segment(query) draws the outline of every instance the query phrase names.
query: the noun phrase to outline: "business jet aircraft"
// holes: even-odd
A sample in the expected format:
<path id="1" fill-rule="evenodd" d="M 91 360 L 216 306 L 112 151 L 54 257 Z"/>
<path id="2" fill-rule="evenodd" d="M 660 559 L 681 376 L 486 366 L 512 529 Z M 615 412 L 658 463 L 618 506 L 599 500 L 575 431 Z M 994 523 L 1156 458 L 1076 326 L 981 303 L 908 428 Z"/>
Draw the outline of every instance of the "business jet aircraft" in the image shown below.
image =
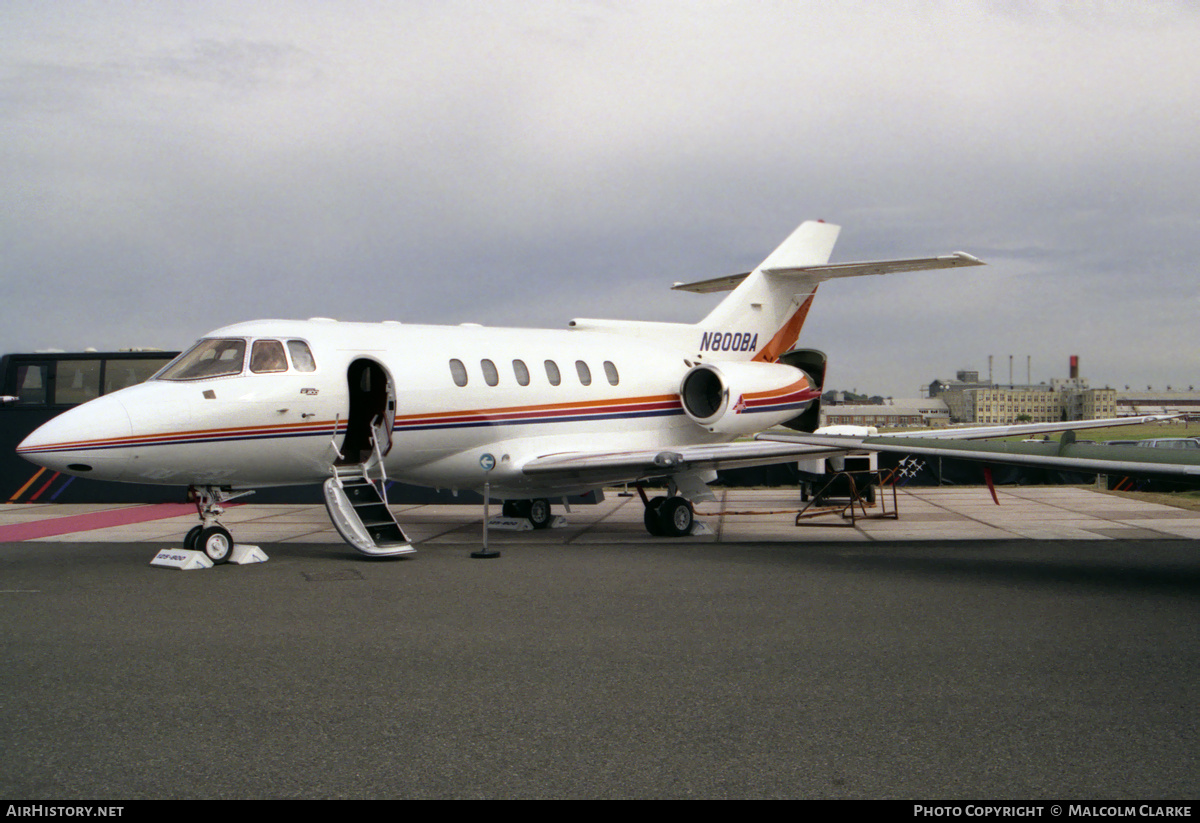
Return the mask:
<path id="1" fill-rule="evenodd" d="M 219 563 L 229 559 L 234 539 L 219 522 L 222 503 L 253 487 L 323 482 L 331 519 L 345 540 L 368 556 L 391 556 L 414 550 L 382 497 L 387 478 L 430 487 L 480 490 L 505 501 L 504 512 L 545 528 L 551 521 L 550 500 L 616 483 L 667 477 L 669 494 L 645 500 L 645 526 L 653 535 L 682 536 L 693 528 L 692 501 L 713 499 L 706 484 L 720 468 L 759 465 L 845 451 L 842 445 L 733 440 L 781 424 L 806 432 L 814 431 L 826 357 L 817 350 L 793 350 L 820 282 L 833 278 L 982 265 L 965 252 L 924 259 L 828 264 L 839 226 L 806 221 L 752 272 L 675 287 L 698 292 L 733 291 L 698 324 L 575 319 L 565 331 L 329 321 L 260 320 L 223 327 L 207 335 L 145 383 L 97 398 L 46 423 L 23 441 L 16 451 L 30 461 L 64 473 L 116 481 L 186 485 L 195 495 L 201 522 L 184 541 Z M 996 435 L 1083 426 L 1074 424 L 991 428 Z"/>

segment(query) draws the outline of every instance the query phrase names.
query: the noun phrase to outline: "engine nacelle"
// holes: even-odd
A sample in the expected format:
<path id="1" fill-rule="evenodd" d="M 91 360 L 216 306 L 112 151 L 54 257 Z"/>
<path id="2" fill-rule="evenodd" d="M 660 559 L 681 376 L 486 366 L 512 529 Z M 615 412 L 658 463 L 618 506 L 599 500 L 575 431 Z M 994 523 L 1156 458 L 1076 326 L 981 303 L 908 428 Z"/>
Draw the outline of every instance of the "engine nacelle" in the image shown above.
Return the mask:
<path id="1" fill-rule="evenodd" d="M 733 362 L 718 364 L 701 364 L 694 367 L 685 375 L 680 388 L 681 403 L 688 417 L 709 431 L 725 434 L 745 434 L 754 433 L 797 417 L 820 395 L 820 389 L 802 369 L 778 363 Z"/>
<path id="2" fill-rule="evenodd" d="M 813 349 L 796 349 L 780 355 L 779 362 L 801 369 L 814 383 L 818 390 L 824 387 L 827 362 L 827 357 L 824 352 Z M 788 421 L 784 421 L 782 425 L 795 430 L 810 433 L 816 431 L 820 423 L 821 400 L 819 396 L 803 413 Z"/>

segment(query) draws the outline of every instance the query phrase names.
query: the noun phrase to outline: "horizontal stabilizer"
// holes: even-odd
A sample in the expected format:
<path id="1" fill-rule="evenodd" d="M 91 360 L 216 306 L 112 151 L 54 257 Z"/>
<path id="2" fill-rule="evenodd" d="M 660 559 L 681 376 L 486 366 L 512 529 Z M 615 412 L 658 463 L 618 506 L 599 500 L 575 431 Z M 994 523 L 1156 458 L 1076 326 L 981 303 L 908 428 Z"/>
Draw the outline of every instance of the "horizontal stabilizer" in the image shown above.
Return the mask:
<path id="1" fill-rule="evenodd" d="M 983 261 L 965 252 L 956 252 L 951 254 L 934 257 L 886 261 L 875 261 L 779 268 L 762 268 L 763 273 L 779 276 L 804 276 L 815 283 L 834 278 L 873 275 L 983 265 Z M 676 283 L 672 289 L 699 293 L 710 293 L 732 290 L 751 274 L 747 272 L 690 283 Z"/>

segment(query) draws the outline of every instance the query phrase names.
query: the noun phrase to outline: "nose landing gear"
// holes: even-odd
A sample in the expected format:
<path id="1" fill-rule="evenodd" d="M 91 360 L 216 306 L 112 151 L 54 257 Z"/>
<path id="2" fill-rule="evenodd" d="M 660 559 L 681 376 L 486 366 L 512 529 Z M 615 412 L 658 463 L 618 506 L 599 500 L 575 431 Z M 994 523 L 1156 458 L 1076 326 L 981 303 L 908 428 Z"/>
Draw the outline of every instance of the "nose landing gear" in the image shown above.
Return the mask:
<path id="1" fill-rule="evenodd" d="M 231 558 L 235 544 L 230 532 L 218 522 L 218 517 L 226 511 L 220 504 L 235 498 L 254 493 L 249 491 L 232 494 L 218 487 L 208 486 L 202 488 L 190 487 L 188 491 L 189 499 L 195 503 L 201 524 L 188 531 L 184 539 L 184 548 L 202 552 L 216 565 L 227 563 Z"/>

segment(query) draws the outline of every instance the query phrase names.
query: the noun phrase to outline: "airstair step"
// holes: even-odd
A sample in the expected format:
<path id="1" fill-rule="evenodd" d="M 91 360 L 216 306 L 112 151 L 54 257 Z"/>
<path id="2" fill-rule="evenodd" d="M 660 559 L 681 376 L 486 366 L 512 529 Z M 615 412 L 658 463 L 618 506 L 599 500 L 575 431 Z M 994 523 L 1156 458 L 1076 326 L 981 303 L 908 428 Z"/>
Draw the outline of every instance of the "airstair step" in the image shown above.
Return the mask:
<path id="1" fill-rule="evenodd" d="M 414 551 L 384 500 L 378 488 L 364 476 L 364 466 L 359 466 L 355 477 L 347 477 L 344 481 L 338 472 L 324 483 L 327 510 L 336 529 L 345 540 L 362 553 L 374 556 L 403 554 Z"/>

